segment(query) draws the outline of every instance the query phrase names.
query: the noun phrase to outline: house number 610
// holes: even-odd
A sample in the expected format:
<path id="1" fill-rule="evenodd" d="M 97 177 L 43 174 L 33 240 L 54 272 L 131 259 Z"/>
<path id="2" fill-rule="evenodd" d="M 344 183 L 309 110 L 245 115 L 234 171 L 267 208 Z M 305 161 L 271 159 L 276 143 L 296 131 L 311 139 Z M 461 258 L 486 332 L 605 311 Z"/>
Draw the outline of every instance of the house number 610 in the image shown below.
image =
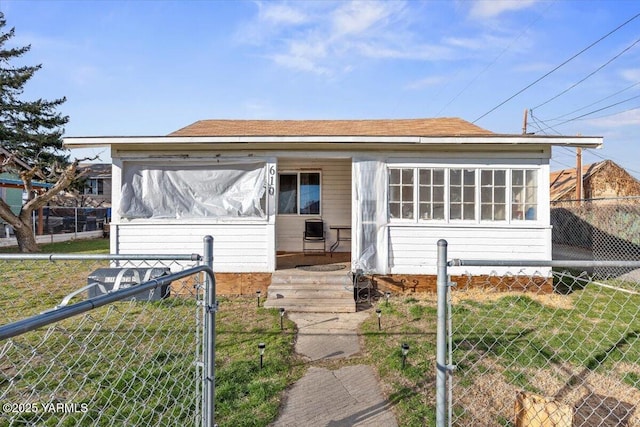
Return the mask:
<path id="1" fill-rule="evenodd" d="M 275 193 L 275 180 L 276 168 L 272 165 L 269 169 L 269 184 L 268 191 L 269 195 L 274 195 Z"/>

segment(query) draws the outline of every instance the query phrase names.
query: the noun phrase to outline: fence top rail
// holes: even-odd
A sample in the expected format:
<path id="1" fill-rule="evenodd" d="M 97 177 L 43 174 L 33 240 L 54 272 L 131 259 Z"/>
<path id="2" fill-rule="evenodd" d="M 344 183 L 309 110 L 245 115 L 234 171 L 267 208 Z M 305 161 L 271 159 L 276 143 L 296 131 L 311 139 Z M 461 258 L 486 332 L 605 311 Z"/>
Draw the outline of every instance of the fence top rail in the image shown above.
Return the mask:
<path id="1" fill-rule="evenodd" d="M 627 201 L 640 200 L 640 196 L 622 196 L 618 197 L 603 197 L 599 198 L 581 199 L 554 200 L 550 201 L 551 205 L 558 204 L 576 202 L 580 202 L 585 203 L 601 201 L 613 201 L 617 200 L 622 201 Z"/>
<path id="2" fill-rule="evenodd" d="M 0 254 L 0 261 L 7 260 L 20 260 L 24 261 L 31 260 L 44 260 L 48 261 L 69 260 L 116 260 L 128 261 L 132 260 L 151 261 L 200 261 L 204 258 L 198 254 L 175 254 L 171 255 L 163 254 L 150 254 L 146 255 L 136 254 L 34 254 L 17 253 L 13 254 Z"/>
<path id="3" fill-rule="evenodd" d="M 640 268 L 640 261 L 618 260 L 562 260 L 479 260 L 453 259 L 446 264 L 451 267 L 461 266 L 478 267 L 557 267 L 578 268 L 603 267 Z"/>
<path id="4" fill-rule="evenodd" d="M 91 310 L 105 305 L 131 297 L 141 293 L 156 289 L 161 286 L 168 285 L 173 281 L 178 280 L 202 272 L 206 274 L 211 282 L 215 284 L 215 278 L 213 270 L 209 267 L 205 265 L 199 265 L 179 272 L 159 277 L 137 285 L 111 292 L 70 305 L 61 306 L 30 317 L 6 325 L 0 326 L 0 341 L 19 335 L 50 324 Z"/>

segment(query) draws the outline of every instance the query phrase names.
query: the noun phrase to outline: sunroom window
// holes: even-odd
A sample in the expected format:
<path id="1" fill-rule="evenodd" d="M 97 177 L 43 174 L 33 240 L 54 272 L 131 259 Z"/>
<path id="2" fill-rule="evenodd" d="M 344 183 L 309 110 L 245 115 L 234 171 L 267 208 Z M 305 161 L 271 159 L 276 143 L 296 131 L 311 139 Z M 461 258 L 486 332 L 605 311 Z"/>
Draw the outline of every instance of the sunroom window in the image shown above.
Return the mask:
<path id="1" fill-rule="evenodd" d="M 514 220 L 537 220 L 537 175 L 536 170 L 526 169 L 521 170 L 511 170 L 512 205 L 511 218 Z"/>
<path id="2" fill-rule="evenodd" d="M 502 221 L 506 220 L 506 170 L 480 170 L 481 187 L 480 200 L 481 213 L 480 219 L 484 221 Z"/>
<path id="3" fill-rule="evenodd" d="M 406 219 L 414 219 L 414 168 L 401 168 L 399 169 L 389 169 L 389 213 L 391 218 Z"/>
<path id="4" fill-rule="evenodd" d="M 450 214 L 450 220 L 475 220 L 475 171 L 472 169 L 450 169 L 450 175 L 449 198 Z"/>
<path id="5" fill-rule="evenodd" d="M 419 218 L 425 220 L 443 220 L 445 217 L 445 169 L 419 169 Z"/>
<path id="6" fill-rule="evenodd" d="M 537 196 L 538 188 L 537 181 L 538 169 L 504 169 L 454 168 L 389 167 L 388 172 L 389 176 L 388 195 L 389 216 L 391 221 L 416 222 L 443 221 L 448 223 L 465 222 L 492 222 L 531 221 L 537 220 Z"/>

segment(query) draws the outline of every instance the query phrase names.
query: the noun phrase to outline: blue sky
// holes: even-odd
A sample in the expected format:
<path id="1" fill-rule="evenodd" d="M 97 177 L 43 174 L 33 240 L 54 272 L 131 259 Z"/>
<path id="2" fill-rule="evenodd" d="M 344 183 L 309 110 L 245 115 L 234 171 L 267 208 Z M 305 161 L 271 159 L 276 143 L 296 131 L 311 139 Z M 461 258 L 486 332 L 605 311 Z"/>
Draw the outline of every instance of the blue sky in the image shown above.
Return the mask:
<path id="1" fill-rule="evenodd" d="M 0 7 L 10 27 L 16 27 L 15 45 L 32 44 L 23 63 L 44 65 L 24 90 L 26 99 L 68 97 L 60 111 L 70 116 L 66 136 L 115 136 L 164 135 L 201 119 L 333 119 L 459 117 L 498 133 L 521 133 L 524 109 L 533 109 L 527 131 L 545 134 L 605 136 L 605 148 L 584 153 L 585 163 L 610 158 L 640 177 L 640 21 L 640 2 L 635 0 L 567 1 L 506 0 L 372 1 L 32 1 L 0 0 Z M 575 166 L 575 152 L 556 147 L 551 165 L 552 170 Z M 101 153 L 102 160 L 111 161 L 107 153 Z"/>

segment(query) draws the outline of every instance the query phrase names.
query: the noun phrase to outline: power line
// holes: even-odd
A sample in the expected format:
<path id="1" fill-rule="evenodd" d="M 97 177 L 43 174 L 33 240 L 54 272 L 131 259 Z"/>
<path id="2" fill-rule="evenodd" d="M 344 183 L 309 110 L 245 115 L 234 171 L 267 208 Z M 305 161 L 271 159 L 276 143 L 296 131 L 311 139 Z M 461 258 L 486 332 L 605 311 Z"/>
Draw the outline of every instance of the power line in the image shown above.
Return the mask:
<path id="1" fill-rule="evenodd" d="M 565 163 L 552 158 L 551 161 L 559 164 L 568 168 L 574 168 L 574 166 L 569 165 Z"/>
<path id="2" fill-rule="evenodd" d="M 573 156 L 575 155 L 575 152 L 567 147 L 562 146 L 558 147 L 568 152 Z"/>
<path id="3" fill-rule="evenodd" d="M 626 25 L 640 16 L 640 12 L 614 29 L 574 55 L 557 66 L 553 69 L 531 83 L 494 107 L 476 119 L 471 123 L 475 123 L 511 100 L 539 82 L 568 63 L 616 32 Z"/>
<path id="4" fill-rule="evenodd" d="M 555 125 L 556 126 L 560 126 L 565 124 L 585 117 L 596 113 L 616 106 L 635 99 L 640 98 L 640 94 L 635 96 L 621 101 L 592 111 L 570 119 L 564 121 L 560 123 Z"/>
<path id="5" fill-rule="evenodd" d="M 546 121 L 556 121 L 573 114 L 595 105 L 601 102 L 618 95 L 621 93 L 626 91 L 636 86 L 640 85 L 640 81 L 635 83 L 623 89 L 605 97 L 598 100 L 578 109 L 574 110 L 570 112 L 554 118 L 553 119 L 549 119 Z"/>
<path id="6" fill-rule="evenodd" d="M 597 153 L 590 149 L 584 149 L 587 151 L 592 155 L 603 160 L 613 160 L 619 163 L 624 163 L 617 159 L 611 158 L 606 158 L 598 153 Z M 640 174 L 640 171 L 635 170 L 625 167 L 624 169 L 630 172 Z"/>
<path id="7" fill-rule="evenodd" d="M 629 50 L 634 46 L 640 42 L 640 38 L 634 42 L 612 58 L 611 59 L 583 78 L 563 91 L 544 102 L 532 108 L 534 110 L 556 99 L 582 83 L 595 74 L 600 71 L 612 62 Z"/>
<path id="8" fill-rule="evenodd" d="M 538 131 L 533 133 L 543 132 L 542 133 L 546 134 L 542 126 L 537 119 L 537 118 L 532 115 L 530 117 L 531 121 L 527 124 L 538 129 Z"/>
<path id="9" fill-rule="evenodd" d="M 530 112 L 530 117 L 535 121 L 540 132 L 546 133 L 545 130 L 550 129 L 559 135 L 562 135 L 562 133 L 558 131 L 552 126 L 534 116 L 532 109 Z M 537 125 L 538 122 L 542 123 L 545 127 L 544 128 L 538 124 Z"/>
<path id="10" fill-rule="evenodd" d="M 640 109 L 640 106 L 636 106 L 631 108 L 613 113 L 595 117 L 591 119 L 593 119 L 595 120 L 604 118 L 611 117 L 622 114 L 628 112 Z"/>
<path id="11" fill-rule="evenodd" d="M 514 43 L 518 41 L 529 29 L 541 19 L 544 14 L 553 4 L 553 2 L 546 7 L 538 17 L 538 18 L 530 22 L 528 26 L 521 31 L 515 39 L 507 46 L 488 64 L 466 85 L 450 100 L 440 109 L 436 115 L 439 116 L 442 111 L 443 111 L 450 105 L 472 85 L 477 81 L 479 77 L 495 64 L 496 64 L 501 57 L 509 50 L 510 50 Z"/>

